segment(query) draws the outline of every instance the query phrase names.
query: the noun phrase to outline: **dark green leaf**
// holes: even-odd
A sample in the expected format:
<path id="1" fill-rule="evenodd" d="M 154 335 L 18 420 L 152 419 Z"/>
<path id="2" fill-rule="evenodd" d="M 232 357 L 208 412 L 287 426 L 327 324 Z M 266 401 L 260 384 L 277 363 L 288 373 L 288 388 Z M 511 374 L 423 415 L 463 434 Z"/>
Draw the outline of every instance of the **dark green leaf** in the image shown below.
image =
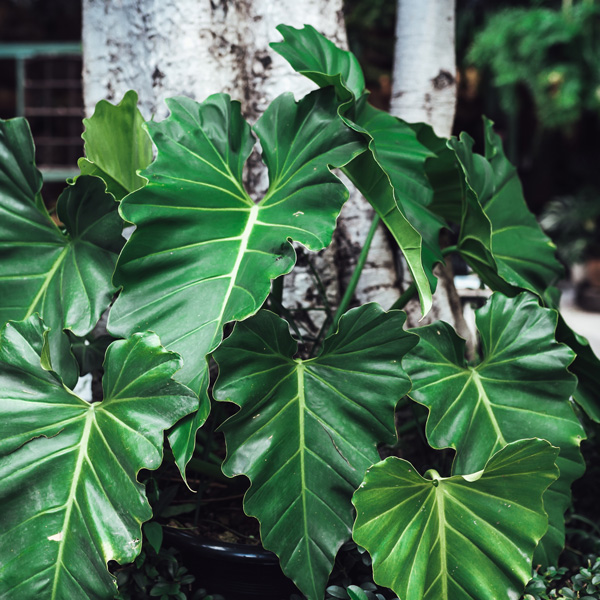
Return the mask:
<path id="1" fill-rule="evenodd" d="M 151 517 L 151 509 L 145 497 L 144 488 L 135 477 L 142 468 L 156 469 L 161 462 L 164 431 L 196 406 L 197 400 L 191 391 L 171 379 L 172 373 L 182 365 L 178 356 L 164 350 L 155 334 L 138 334 L 127 340 L 115 342 L 108 350 L 103 383 L 105 398 L 101 403 L 89 404 L 69 391 L 55 374 L 41 368 L 40 361 L 47 331 L 37 316 L 26 321 L 7 324 L 2 332 L 0 347 L 0 499 L 3 527 L 0 536 L 0 597 L 15 600 L 29 600 L 36 597 L 58 600 L 113 598 L 116 588 L 105 564 L 112 559 L 124 564 L 133 561 L 141 546 L 141 524 Z"/>
<path id="2" fill-rule="evenodd" d="M 162 543 L 163 537 L 163 533 L 162 526 L 155 521 L 151 521 L 144 524 L 143 528 L 143 532 L 147 539 L 149 544 L 154 550 L 157 554 L 160 550 Z"/>
<path id="3" fill-rule="evenodd" d="M 91 334 L 82 338 L 70 335 L 71 349 L 78 362 L 80 369 L 80 375 L 84 375 L 92 372 L 101 369 L 103 363 L 106 350 L 111 343 L 116 340 L 108 335 L 102 335 L 96 338 Z"/>
<path id="4" fill-rule="evenodd" d="M 350 600 L 368 600 L 368 597 L 364 590 L 363 590 L 357 586 L 351 585 L 347 589 Z"/>
<path id="5" fill-rule="evenodd" d="M 347 100 L 353 97 L 357 99 L 365 93 L 365 82 L 362 70 L 355 56 L 350 52 L 337 48 L 334 43 L 323 36 L 310 25 L 305 25 L 301 30 L 285 25 L 280 25 L 276 28 L 283 36 L 285 41 L 269 44 L 273 49 L 286 59 L 293 69 L 312 80 L 320 87 L 335 86 L 338 97 L 342 100 Z"/>
<path id="6" fill-rule="evenodd" d="M 364 92 L 364 79 L 356 59 L 349 53 L 340 49 L 308 25 L 300 29 L 285 26 L 278 28 L 286 40 L 271 45 L 294 69 L 322 86 L 334 85 L 340 103 L 339 112 L 346 123 L 364 135 L 370 151 L 361 155 L 343 170 L 375 209 L 398 243 L 406 259 L 417 286 L 423 313 L 429 312 L 432 300 L 430 282 L 436 282 L 432 272 L 433 262 L 441 259 L 438 237 L 443 221 L 426 208 L 431 201 L 431 189 L 424 173 L 424 159 L 433 155 L 417 139 L 410 127 L 398 119 L 367 104 Z"/>
<path id="7" fill-rule="evenodd" d="M 422 478 L 408 461 L 392 457 L 371 467 L 353 499 L 357 513 L 353 534 L 355 541 L 366 548 L 373 557 L 374 580 L 380 585 L 389 587 L 404 600 L 470 600 L 518 598 L 531 576 L 532 554 L 548 523 L 541 495 L 559 474 L 554 463 L 558 450 L 542 439 L 512 442 L 492 456 L 483 470 L 473 474 L 441 478 L 434 472 Z"/>
<path id="8" fill-rule="evenodd" d="M 473 140 L 466 134 L 462 134 L 459 142 L 455 137 L 449 143 L 457 157 L 466 176 L 467 188 L 464 198 L 463 215 L 458 246 L 461 255 L 490 287 L 511 296 L 515 295 L 522 289 L 535 293 L 541 297 L 549 286 L 562 276 L 564 270 L 555 257 L 555 247 L 540 228 L 534 216 L 527 208 L 517 173 L 504 154 L 500 137 L 492 130 L 492 122 L 485 119 L 485 157 L 472 152 Z"/>
<path id="9" fill-rule="evenodd" d="M 352 519 L 350 499 L 368 467 L 378 459 L 377 442 L 395 440 L 394 407 L 411 386 L 399 362 L 417 340 L 401 328 L 407 316 L 399 311 L 384 312 L 377 304 L 368 304 L 344 314 L 340 321 L 339 331 L 325 341 L 323 352 L 318 358 L 305 361 L 293 358 L 298 347 L 289 334 L 287 323 L 270 312 L 262 311 L 255 317 L 239 325 L 214 356 L 220 367 L 220 374 L 215 387 L 215 399 L 234 401 L 242 409 L 223 426 L 229 453 L 222 469 L 229 477 L 244 473 L 253 482 L 244 499 L 245 512 L 260 519 L 262 544 L 279 556 L 283 570 L 309 599 L 321 598 L 338 549 L 349 538 Z"/>
<path id="10" fill-rule="evenodd" d="M 167 346 L 183 355 L 184 367 L 177 377 L 201 394 L 201 411 L 177 426 L 170 437 L 178 464 L 182 472 L 193 451 L 196 431 L 208 413 L 206 393 L 208 371 L 205 357 L 221 343 L 223 325 L 230 321 L 244 319 L 258 310 L 270 291 L 270 280 L 290 271 L 296 259 L 290 237 L 312 250 L 320 250 L 330 242 L 337 216 L 349 192 L 330 171 L 329 165 L 341 167 L 365 149 L 361 136 L 346 127 L 337 116 L 332 89 L 316 91 L 296 104 L 292 94 L 284 94 L 273 102 L 255 126 L 269 173 L 270 186 L 264 198 L 256 205 L 242 186 L 242 168 L 254 144 L 249 127 L 240 114 L 240 105 L 222 94 L 209 97 L 202 105 L 184 97 L 167 101 L 172 114 L 164 122 L 148 124 L 159 153 L 157 159 L 144 173 L 150 183 L 124 199 L 120 206 L 124 217 L 137 226 L 119 259 L 116 280 L 124 288 L 110 313 L 109 330 L 120 337 L 151 326 Z"/>
<path id="11" fill-rule="evenodd" d="M 345 590 L 342 586 L 333 585 L 326 587 L 326 591 L 330 596 L 344 600 L 348 600 L 348 595 Z"/>
<path id="12" fill-rule="evenodd" d="M 484 307 L 477 311 L 476 321 L 482 343 L 483 359 L 478 365 L 466 364 L 464 342 L 448 324 L 440 322 L 419 329 L 420 343 L 406 358 L 405 365 L 414 385 L 409 396 L 430 409 L 426 430 L 429 443 L 438 448 L 451 447 L 457 450 L 452 472 L 462 474 L 479 471 L 494 453 L 508 443 L 532 436 L 543 438 L 561 449 L 557 464 L 562 475 L 544 496 L 550 520 L 549 533 L 544 537 L 535 560 L 547 564 L 554 563 L 564 543 L 564 512 L 570 503 L 570 484 L 583 473 L 584 464 L 578 447 L 585 434 L 569 402 L 577 381 L 567 368 L 573 359 L 573 353 L 565 346 L 555 342 L 556 312 L 540 307 L 535 297 L 524 292 L 512 300 L 495 292 Z"/>
<path id="13" fill-rule="evenodd" d="M 461 223 L 464 177 L 460 168 L 455 154 L 448 146 L 448 140 L 437 136 L 430 125 L 419 123 L 409 125 L 415 131 L 418 141 L 435 155 L 425 160 L 425 172 L 433 190 L 433 198 L 429 210 L 448 222 Z"/>
<path id="14" fill-rule="evenodd" d="M 138 94 L 130 89 L 125 95 L 120 103 L 115 106 L 103 99 L 99 102 L 92 117 L 83 121 L 85 130 L 82 136 L 85 142 L 86 158 L 80 158 L 78 162 L 82 175 L 95 175 L 105 182 L 107 190 L 119 201 L 127 194 L 144 186 L 147 180 L 136 173 L 145 168 L 152 162 L 152 143 L 144 127 L 144 120 L 137 107 Z"/>
<path id="15" fill-rule="evenodd" d="M 432 191 L 424 170 L 425 160 L 434 155 L 418 141 L 415 132 L 404 122 L 369 105 L 365 105 L 355 119 L 358 130 L 364 131 L 368 138 L 370 152 L 357 157 L 344 171 L 373 206 L 396 240 L 406 259 L 420 295 L 423 315 L 431 308 L 431 287 L 435 288 L 435 278 L 432 273 L 434 264 L 443 260 L 439 244 L 439 233 L 444 224 L 443 219 L 431 212 L 428 207 L 432 199 Z"/>
<path id="16" fill-rule="evenodd" d="M 77 365 L 69 351 L 68 341 L 61 331 L 68 329 L 78 336 L 86 335 L 94 326 L 110 302 L 115 291 L 111 279 L 117 256 L 122 244 L 122 223 L 113 199 L 106 193 L 102 182 L 93 177 L 80 177 L 74 186 L 68 186 L 58 199 L 57 212 L 66 229 L 65 234 L 54 224 L 38 200 L 41 178 L 35 166 L 33 144 L 27 123 L 22 119 L 0 122 L 0 154 L 2 158 L 2 170 L 0 174 L 0 326 L 11 320 L 25 319 L 38 312 L 50 328 L 50 344 L 54 352 L 54 367 L 69 387 L 74 386 L 78 375 Z"/>

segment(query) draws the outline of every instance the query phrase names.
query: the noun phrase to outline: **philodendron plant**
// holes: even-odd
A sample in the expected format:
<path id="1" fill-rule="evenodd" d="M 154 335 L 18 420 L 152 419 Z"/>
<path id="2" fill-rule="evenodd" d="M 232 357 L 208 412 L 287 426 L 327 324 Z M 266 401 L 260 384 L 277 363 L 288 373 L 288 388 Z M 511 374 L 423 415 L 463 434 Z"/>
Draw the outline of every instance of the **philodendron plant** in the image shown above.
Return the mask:
<path id="1" fill-rule="evenodd" d="M 278 554 L 282 568 L 309 600 L 321 600 L 338 550 L 351 537 L 372 555 L 374 580 L 404 599 L 452 600 L 520 597 L 535 564 L 554 563 L 564 544 L 564 513 L 570 503 L 570 484 L 583 473 L 581 417 L 600 421 L 599 365 L 586 340 L 571 331 L 557 311 L 558 293 L 552 285 L 562 274 L 552 246 L 526 208 L 520 184 L 489 121 L 484 122 L 485 151 L 475 154 L 471 138 L 441 140 L 426 125 L 410 125 L 369 105 L 362 74 L 354 55 L 339 49 L 311 28 L 279 27 L 284 39 L 272 47 L 319 87 L 297 102 L 290 93 L 277 97 L 253 127 L 242 118 L 240 104 L 220 92 L 200 103 L 184 97 L 169 99 L 169 118 L 144 124 L 132 91 L 116 107 L 103 101 L 85 124 L 85 153 L 78 176 L 59 197 L 54 220 L 44 206 L 31 135 L 24 119 L 0 121 L 0 521 L 0 599 L 109 599 L 117 592 L 107 562 L 130 563 L 140 551 L 141 525 L 153 516 L 138 472 L 159 467 L 167 444 L 183 477 L 213 401 L 234 403 L 240 408 L 223 426 L 228 452 L 221 469 L 228 476 L 245 475 L 251 483 L 244 499 L 244 511 L 260 520 L 262 545 Z M 292 240 L 315 252 L 327 247 L 348 192 L 332 169 L 342 170 L 367 198 L 405 256 L 415 284 L 390 311 L 371 303 L 335 316 L 329 335 L 313 358 L 298 358 L 298 343 L 285 320 L 262 307 L 274 281 L 293 270 L 296 258 Z M 436 285 L 433 267 L 452 251 L 458 253 L 494 293 L 477 315 L 480 352 L 475 360 L 466 360 L 464 342 L 447 322 L 406 330 L 402 306 L 411 293 L 419 295 L 423 314 L 429 310 Z M 425 432 L 430 446 L 456 450 L 451 473 L 418 473 L 409 462 L 392 456 L 380 462 L 377 444 L 396 441 L 395 406 L 406 395 L 429 410 Z M 72 390 L 97 346 L 88 337 L 105 311 L 113 341 L 105 352 L 101 402 L 84 400 Z M 243 186 L 243 168 L 258 138 L 271 185 L 256 203 Z M 441 248 L 440 230 L 453 226 L 458 233 L 456 246 Z M 209 357 L 220 367 L 217 382 L 210 387 Z M 121 233 L 125 224 L 136 226 L 126 243 Z M 224 325 L 238 322 L 225 341 Z"/>

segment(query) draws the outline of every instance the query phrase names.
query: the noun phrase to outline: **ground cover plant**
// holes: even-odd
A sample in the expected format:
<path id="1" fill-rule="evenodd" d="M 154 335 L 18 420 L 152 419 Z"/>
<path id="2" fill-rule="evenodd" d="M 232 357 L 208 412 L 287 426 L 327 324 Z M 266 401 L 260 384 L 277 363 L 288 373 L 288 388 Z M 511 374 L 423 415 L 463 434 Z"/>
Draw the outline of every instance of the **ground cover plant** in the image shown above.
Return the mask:
<path id="1" fill-rule="evenodd" d="M 370 106 L 358 62 L 310 28 L 279 27 L 284 39 L 272 47 L 320 87 L 297 102 L 290 92 L 277 98 L 252 128 L 242 117 L 239 103 L 220 92 L 200 103 L 187 98 L 171 98 L 167 120 L 143 124 L 132 91 L 116 106 L 102 101 L 85 125 L 85 157 L 79 161 L 81 173 L 59 197 L 55 224 L 44 206 L 31 136 L 23 118 L 0 122 L 0 390 L 0 514 L 0 598 L 112 598 L 117 590 L 107 562 L 131 563 L 141 551 L 141 526 L 153 516 L 139 472 L 158 469 L 167 448 L 183 478 L 212 405 L 235 404 L 240 409 L 222 425 L 228 449 L 222 473 L 249 478 L 243 509 L 259 520 L 262 545 L 278 554 L 283 571 L 310 600 L 323 598 L 338 549 L 351 538 L 371 555 L 375 582 L 403 599 L 519 598 L 531 576 L 532 564 L 553 565 L 564 544 L 564 513 L 570 503 L 570 484 L 583 474 L 581 418 L 598 421 L 598 362 L 584 339 L 571 331 L 558 312 L 558 291 L 552 287 L 563 273 L 552 246 L 526 208 L 518 178 L 488 120 L 484 123 L 485 146 L 478 155 L 469 136 L 443 141 L 426 126 L 408 124 Z M 301 349 L 286 320 L 263 307 L 275 281 L 295 267 L 293 240 L 316 252 L 330 243 L 339 211 L 349 194 L 332 169 L 341 169 L 365 195 L 405 256 L 415 282 L 390 311 L 372 302 L 334 316 L 329 336 Z M 402 305 L 417 293 L 424 313 L 430 309 L 436 284 L 433 268 L 450 253 L 458 252 L 494 293 L 476 317 L 481 351 L 467 362 L 464 342 L 448 324 L 440 322 L 406 331 Z M 456 454 L 450 473 L 418 472 L 408 461 L 392 456 L 380 461 L 377 444 L 396 442 L 395 406 L 406 395 L 429 411 L 425 432 L 432 449 L 453 448 Z M 88 403 L 72 391 L 79 377 L 107 343 L 89 335 L 108 309 L 108 332 L 116 339 L 105 350 L 101 400 Z M 271 184 L 263 198 L 254 203 L 243 185 L 243 167 L 258 138 Z M 455 246 L 441 248 L 439 231 L 454 226 L 458 232 Z M 209 356 L 218 364 L 218 380 L 211 382 Z M 136 227 L 126 243 L 120 234 L 125 223 Z M 224 325 L 234 322 L 233 333 L 224 339 Z"/>

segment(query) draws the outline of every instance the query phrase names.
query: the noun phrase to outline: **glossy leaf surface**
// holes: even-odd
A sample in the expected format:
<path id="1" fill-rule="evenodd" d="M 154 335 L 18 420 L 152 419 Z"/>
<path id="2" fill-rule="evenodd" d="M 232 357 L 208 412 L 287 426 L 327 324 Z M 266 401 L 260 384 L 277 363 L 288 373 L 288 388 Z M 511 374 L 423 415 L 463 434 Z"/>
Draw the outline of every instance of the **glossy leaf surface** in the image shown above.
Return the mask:
<path id="1" fill-rule="evenodd" d="M 152 162 L 152 143 L 144 127 L 144 120 L 137 106 L 138 97 L 136 92 L 129 90 L 119 104 L 115 106 L 105 100 L 99 101 L 91 118 L 83 120 L 85 130 L 83 135 L 86 158 L 79 158 L 78 165 L 82 173 L 99 177 L 106 183 L 107 191 L 119 200 L 129 193 L 144 186 L 147 180 L 136 173 L 145 168 Z"/>
<path id="2" fill-rule="evenodd" d="M 468 188 L 466 193 L 458 247 L 463 257 L 491 288 L 513 296 L 522 288 L 542 296 L 547 288 L 562 276 L 564 270 L 555 256 L 555 247 L 540 228 L 534 216 L 526 206 L 517 172 L 505 156 L 500 138 L 492 129 L 492 122 L 486 119 L 484 123 L 485 145 L 485 157 L 472 152 L 473 140 L 466 134 L 462 134 L 459 142 L 454 137 L 449 143 L 455 152 L 465 174 Z"/>
<path id="3" fill-rule="evenodd" d="M 584 432 L 569 402 L 576 385 L 575 377 L 567 370 L 574 356 L 569 348 L 555 341 L 556 312 L 540 307 L 534 296 L 522 293 L 512 300 L 496 292 L 484 307 L 478 310 L 476 318 L 482 345 L 483 360 L 473 367 L 466 363 L 464 342 L 448 324 L 440 322 L 419 329 L 420 343 L 405 359 L 405 366 L 413 382 L 410 397 L 430 409 L 426 430 L 429 443 L 438 448 L 451 447 L 457 450 L 452 472 L 461 474 L 472 473 L 482 468 L 493 454 L 508 443 L 533 436 L 545 439 L 561 449 L 557 462 L 561 475 L 545 496 L 546 507 L 550 517 L 550 528 L 538 551 L 536 561 L 553 564 L 564 543 L 564 512 L 570 503 L 570 484 L 583 473 L 584 467 L 579 448 Z"/>
<path id="4" fill-rule="evenodd" d="M 182 470 L 193 450 L 195 433 L 208 411 L 206 391 L 208 371 L 205 357 L 221 343 L 223 324 L 245 318 L 259 310 L 270 290 L 270 280 L 290 271 L 296 261 L 290 238 L 313 250 L 320 250 L 330 242 L 336 218 L 349 192 L 330 171 L 329 165 L 342 166 L 364 150 L 362 138 L 338 119 L 331 89 L 316 91 L 296 104 L 292 94 L 283 94 L 272 103 L 254 128 L 263 148 L 263 158 L 268 168 L 270 186 L 264 198 L 255 205 L 242 186 L 242 169 L 254 143 L 249 125 L 242 119 L 239 103 L 222 94 L 211 96 L 202 105 L 184 97 L 167 101 L 172 114 L 162 123 L 149 123 L 149 129 L 158 150 L 158 159 L 143 173 L 149 180 L 147 186 L 125 198 L 120 205 L 123 216 L 137 227 L 124 249 L 117 268 L 116 282 L 124 287 L 111 312 L 108 327 L 113 334 L 123 336 L 152 327 L 165 345 L 183 355 L 184 367 L 176 377 L 201 394 L 202 408 L 193 420 L 178 426 L 171 436 L 174 452 Z"/>
<path id="5" fill-rule="evenodd" d="M 350 52 L 339 49 L 335 44 L 323 36 L 310 25 L 305 25 L 301 30 L 285 25 L 280 25 L 276 28 L 283 36 L 284 42 L 271 43 L 270 46 L 284 58 L 292 67 L 296 71 L 312 80 L 320 87 L 335 86 L 338 97 L 343 100 L 348 100 L 353 97 L 357 99 L 365 93 L 365 82 L 361 67 L 355 55 Z"/>
<path id="6" fill-rule="evenodd" d="M 171 376 L 182 362 L 177 355 L 163 350 L 155 334 L 139 334 L 128 340 L 115 342 L 107 352 L 103 385 L 105 398 L 101 403 L 89 404 L 69 391 L 49 368 L 44 324 L 35 316 L 24 322 L 6 324 L 0 343 L 0 501 L 3 527 L 0 533 L 0 597 L 15 600 L 36 598 L 70 600 L 77 598 L 110 599 L 115 595 L 116 586 L 106 567 L 107 560 L 115 560 L 123 564 L 133 561 L 141 547 L 141 524 L 152 516 L 143 486 L 135 479 L 141 468 L 156 469 L 161 462 L 164 430 L 196 407 L 196 397 L 190 390 L 172 380 Z"/>
<path id="7" fill-rule="evenodd" d="M 520 598 L 524 587 L 531 577 L 532 554 L 548 523 L 541 495 L 559 474 L 554 463 L 558 450 L 543 440 L 529 439 L 515 442 L 503 448 L 490 459 L 483 470 L 474 474 L 441 478 L 435 473 L 428 478 L 421 477 L 407 461 L 392 456 L 368 469 L 364 482 L 354 495 L 357 517 L 353 532 L 354 540 L 369 551 L 373 559 L 374 581 L 391 589 L 403 600 L 481 600 L 485 598 Z"/>
<path id="8" fill-rule="evenodd" d="M 67 230 L 64 234 L 51 220 L 40 198 L 41 176 L 35 166 L 33 142 L 26 121 L 21 119 L 0 122 L 0 326 L 10 320 L 24 319 L 38 312 L 51 329 L 50 342 L 56 356 L 55 367 L 68 386 L 73 386 L 77 378 L 77 365 L 68 350 L 67 338 L 61 332 L 65 328 L 80 336 L 88 334 L 110 302 L 115 291 L 111 279 L 117 256 L 122 244 L 122 224 L 113 198 L 105 193 L 102 181 L 91 177 L 80 177 L 74 186 L 68 186 L 58 199 L 57 214 Z"/>
<path id="9" fill-rule="evenodd" d="M 286 26 L 278 28 L 284 37 L 284 41 L 270 45 L 287 60 L 294 69 L 322 86 L 333 85 L 342 104 L 339 110 L 346 123 L 364 135 L 370 151 L 361 155 L 343 170 L 372 205 L 396 240 L 406 259 L 417 287 L 423 313 L 429 312 L 432 300 L 430 281 L 436 282 L 432 272 L 434 262 L 441 259 L 438 238 L 443 221 L 426 208 L 432 199 L 432 191 L 424 173 L 425 159 L 434 155 L 417 140 L 415 133 L 406 123 L 366 103 L 363 75 L 357 76 L 358 66 L 351 54 L 340 49 L 308 25 L 301 30 Z"/>
<path id="10" fill-rule="evenodd" d="M 463 195 L 464 177 L 454 152 L 448 145 L 448 140 L 437 136 L 430 125 L 423 123 L 409 124 L 416 134 L 418 141 L 435 155 L 425 160 L 425 172 L 433 190 L 433 198 L 428 207 L 431 212 L 437 215 L 447 222 L 461 224 Z"/>
<path id="11" fill-rule="evenodd" d="M 239 405 L 241 410 L 223 425 L 229 453 L 222 468 L 229 477 L 244 473 L 252 482 L 244 501 L 244 511 L 260 520 L 262 544 L 279 556 L 283 570 L 310 600 L 321 598 L 338 549 L 349 538 L 352 521 L 351 497 L 368 467 L 378 459 L 377 442 L 395 440 L 394 407 L 411 386 L 400 364 L 402 357 L 416 342 L 416 337 L 402 330 L 406 315 L 399 311 L 384 312 L 377 304 L 368 304 L 344 314 L 340 322 L 339 331 L 325 341 L 322 355 L 306 361 L 293 358 L 297 350 L 296 342 L 290 336 L 287 323 L 270 312 L 262 311 L 255 317 L 237 325 L 234 332 L 214 355 L 221 369 L 214 393 L 217 400 L 229 400 Z"/>
<path id="12" fill-rule="evenodd" d="M 435 263 L 443 261 L 439 244 L 439 232 L 445 224 L 443 219 L 431 211 L 429 207 L 433 199 L 433 193 L 425 173 L 425 165 L 427 160 L 434 157 L 433 153 L 420 142 L 412 128 L 400 119 L 367 104 L 356 117 L 356 124 L 364 129 L 372 139 L 370 146 L 375 160 L 392 186 L 398 212 L 405 216 L 412 229 L 422 237 L 422 258 L 423 266 L 430 279 L 434 279 L 431 273 Z M 395 225 L 390 229 L 402 248 L 405 244 L 402 239 L 411 234 L 401 228 L 397 216 L 385 200 L 386 194 L 380 192 L 374 196 L 371 186 L 373 177 L 381 176 L 375 169 L 375 176 L 361 166 L 360 158 L 346 169 L 357 186 L 373 204 L 375 208 Z M 414 278 L 419 287 L 425 288 L 425 281 Z M 415 273 L 411 266 L 411 272 L 415 278 Z"/>

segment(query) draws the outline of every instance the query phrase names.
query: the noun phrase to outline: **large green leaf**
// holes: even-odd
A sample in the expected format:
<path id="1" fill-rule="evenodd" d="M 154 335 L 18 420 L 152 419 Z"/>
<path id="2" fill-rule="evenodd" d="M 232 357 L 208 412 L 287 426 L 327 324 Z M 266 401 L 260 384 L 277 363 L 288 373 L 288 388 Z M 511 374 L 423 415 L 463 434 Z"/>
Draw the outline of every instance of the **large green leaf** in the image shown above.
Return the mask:
<path id="1" fill-rule="evenodd" d="M 66 328 L 79 336 L 88 334 L 110 302 L 115 291 L 111 279 L 117 256 L 122 244 L 122 224 L 114 200 L 106 193 L 103 182 L 93 177 L 80 177 L 74 186 L 68 186 L 58 199 L 57 212 L 66 229 L 65 234 L 51 220 L 39 197 L 41 177 L 35 166 L 33 143 L 27 122 L 21 119 L 0 122 L 0 326 L 10 320 L 24 319 L 38 312 L 51 329 L 50 342 L 57 356 L 55 367 L 69 387 L 77 381 L 77 365 L 68 351 L 68 341 L 61 331 Z"/>
<path id="2" fill-rule="evenodd" d="M 428 206 L 429 210 L 448 222 L 460 224 L 462 217 L 464 176 L 457 160 L 455 152 L 448 146 L 448 140 L 437 136 L 430 125 L 423 123 L 409 125 L 415 131 L 418 141 L 435 155 L 425 160 L 425 172 L 433 190 L 433 198 L 431 204 Z"/>
<path id="3" fill-rule="evenodd" d="M 155 469 L 161 464 L 164 431 L 180 418 L 196 408 L 197 400 L 190 390 L 172 380 L 171 375 L 181 366 L 181 358 L 162 349 L 156 334 L 137 334 L 128 340 L 115 342 L 107 351 L 103 384 L 105 399 L 101 403 L 89 404 L 69 391 L 49 368 L 44 326 L 37 316 L 26 321 L 6 324 L 0 342 L 0 502 L 2 518 L 0 537 L 0 597 L 13 600 L 40 598 L 58 600 L 114 598 L 116 586 L 106 567 L 107 561 L 131 562 L 141 549 L 141 524 L 152 516 L 143 487 L 135 477 L 142 468 Z"/>
<path id="4" fill-rule="evenodd" d="M 540 307 L 535 297 L 524 292 L 512 300 L 496 292 L 484 307 L 478 310 L 476 318 L 483 351 L 483 360 L 477 365 L 468 365 L 465 359 L 465 343 L 447 323 L 439 322 L 419 329 L 420 343 L 406 358 L 405 366 L 414 384 L 409 396 L 430 409 L 426 431 L 429 442 L 437 448 L 450 447 L 457 449 L 452 472 L 462 474 L 471 473 L 481 469 L 494 452 L 513 441 L 534 436 L 546 439 L 561 449 L 557 462 L 561 475 L 545 496 L 546 507 L 550 518 L 550 527 L 539 548 L 537 558 L 541 562 L 553 564 L 564 543 L 564 512 L 570 503 L 570 484 L 583 473 L 584 465 L 579 449 L 584 432 L 568 400 L 575 389 L 576 379 L 567 369 L 575 356 L 569 348 L 555 341 L 556 312 Z"/>
<path id="5" fill-rule="evenodd" d="M 230 477 L 243 473 L 252 481 L 244 501 L 245 512 L 260 519 L 262 544 L 279 556 L 283 570 L 310 600 L 321 598 L 338 549 L 349 537 L 352 524 L 351 496 L 361 481 L 366 469 L 379 458 L 376 443 L 395 440 L 394 407 L 411 386 L 400 364 L 402 357 L 416 342 L 416 337 L 402 330 L 406 315 L 398 311 L 384 312 L 377 304 L 368 304 L 348 312 L 340 321 L 339 331 L 325 341 L 323 352 L 318 358 L 307 360 L 293 359 L 298 347 L 290 336 L 287 323 L 268 311 L 262 311 L 255 317 L 238 325 L 214 356 L 221 368 L 214 393 L 216 399 L 233 401 L 242 408 L 223 427 L 229 452 L 222 469 Z"/>
<path id="6" fill-rule="evenodd" d="M 283 35 L 284 41 L 271 43 L 270 47 L 284 57 L 293 69 L 315 82 L 320 87 L 335 86 L 338 97 L 342 100 L 348 100 L 353 97 L 357 99 L 365 93 L 365 80 L 359 63 L 356 57 L 350 52 L 339 49 L 335 44 L 323 36 L 310 25 L 305 25 L 301 30 L 285 25 L 278 25 L 277 30 Z"/>
<path id="7" fill-rule="evenodd" d="M 366 103 L 363 76 L 357 61 L 351 53 L 341 50 L 310 26 L 299 29 L 287 26 L 279 26 L 285 41 L 271 44 L 272 48 L 284 57 L 295 70 L 322 86 L 334 85 L 340 103 L 339 112 L 346 123 L 364 135 L 371 151 L 362 154 L 343 170 L 372 205 L 396 240 L 406 259 L 417 287 L 423 313 L 428 313 L 432 302 L 430 280 L 436 286 L 432 271 L 434 263 L 442 260 L 438 239 L 443 220 L 427 208 L 432 199 L 432 191 L 424 172 L 425 159 L 434 155 L 417 139 L 412 129 L 404 122 Z"/>
<path id="8" fill-rule="evenodd" d="M 436 282 L 432 272 L 436 262 L 443 262 L 439 241 L 440 229 L 445 226 L 445 221 L 430 210 L 429 206 L 433 199 L 433 193 L 425 172 L 426 161 L 436 156 L 418 140 L 415 131 L 403 121 L 385 112 L 366 104 L 356 117 L 355 124 L 368 134 L 372 158 L 366 153 L 353 161 L 345 170 L 352 181 L 371 203 L 396 239 L 404 254 L 420 294 L 423 313 L 427 313 L 432 303 L 424 300 L 431 294 L 429 280 Z"/>
<path id="9" fill-rule="evenodd" d="M 123 216 L 137 227 L 121 254 L 115 280 L 123 289 L 110 314 L 109 330 L 122 337 L 150 327 L 159 334 L 164 344 L 184 356 L 184 366 L 177 378 L 201 394 L 201 409 L 194 418 L 179 425 L 171 435 L 174 453 L 182 470 L 193 452 L 196 431 L 205 418 L 209 407 L 206 395 L 208 372 L 205 356 L 221 344 L 223 324 L 248 317 L 259 309 L 269 292 L 270 280 L 291 271 L 296 257 L 289 240 L 296 240 L 311 250 L 320 250 L 330 242 L 336 218 L 349 192 L 330 171 L 329 165 L 341 167 L 365 149 L 361 137 L 338 120 L 332 89 L 316 91 L 296 104 L 292 94 L 284 94 L 274 101 L 254 127 L 262 146 L 271 184 L 264 198 L 255 205 L 242 186 L 242 170 L 254 143 L 249 125 L 242 118 L 239 104 L 223 94 L 211 96 L 202 105 L 184 97 L 167 101 L 172 114 L 162 123 L 149 123 L 149 129 L 158 150 L 158 158 L 143 174 L 150 180 L 147 186 L 125 198 L 120 205 Z"/>
<path id="10" fill-rule="evenodd" d="M 436 472 L 428 472 L 422 478 L 408 461 L 391 457 L 368 469 L 364 482 L 354 495 L 357 517 L 353 532 L 354 540 L 369 551 L 373 559 L 374 580 L 381 585 L 389 587 L 403 600 L 471 600 L 519 598 L 531 576 L 532 553 L 548 524 L 541 495 L 559 474 L 554 462 L 558 451 L 544 440 L 528 439 L 512 443 L 491 457 L 483 470 L 473 474 L 441 478 Z"/>
<path id="11" fill-rule="evenodd" d="M 86 129 L 82 135 L 85 143 L 86 158 L 80 158 L 78 163 L 81 173 L 99 177 L 106 183 L 107 191 L 119 200 L 129 193 L 144 186 L 147 180 L 136 173 L 145 168 L 152 162 L 152 143 L 144 127 L 144 120 L 137 106 L 138 95 L 135 91 L 129 90 L 116 107 L 104 99 L 96 105 L 95 111 L 91 118 L 82 120 Z"/>
<path id="12" fill-rule="evenodd" d="M 542 296 L 547 288 L 561 277 L 563 270 L 555 255 L 555 247 L 539 226 L 534 216 L 527 208 L 516 170 L 505 156 L 500 138 L 493 130 L 491 121 L 484 119 L 485 157 L 472 152 L 473 140 L 466 134 L 462 134 L 460 140 L 452 139 L 449 143 L 456 155 L 466 176 L 467 188 L 464 198 L 463 217 L 459 238 L 458 248 L 464 258 L 491 288 L 515 296 L 522 288 Z"/>

